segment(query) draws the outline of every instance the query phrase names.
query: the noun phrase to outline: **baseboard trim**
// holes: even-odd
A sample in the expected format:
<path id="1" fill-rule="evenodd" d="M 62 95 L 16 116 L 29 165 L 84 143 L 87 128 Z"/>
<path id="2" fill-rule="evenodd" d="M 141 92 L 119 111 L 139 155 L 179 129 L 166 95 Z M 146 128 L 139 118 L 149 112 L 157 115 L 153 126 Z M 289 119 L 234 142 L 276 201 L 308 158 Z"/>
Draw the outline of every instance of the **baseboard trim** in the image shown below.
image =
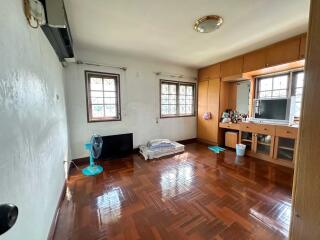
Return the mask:
<path id="1" fill-rule="evenodd" d="M 217 143 L 202 139 L 198 138 L 197 139 L 196 141 L 201 144 L 210 145 L 219 145 Z"/>
<path id="2" fill-rule="evenodd" d="M 184 145 L 188 144 L 197 143 L 197 138 L 192 138 L 190 139 L 180 140 L 176 142 L 183 144 Z"/>
<path id="3" fill-rule="evenodd" d="M 84 165 L 89 163 L 89 157 L 85 157 L 81 158 L 73 159 L 72 162 L 75 163 L 73 164 L 70 164 L 70 168 L 75 168 L 75 165 L 73 165 L 76 164 L 78 166 Z"/>
<path id="4" fill-rule="evenodd" d="M 134 148 L 133 151 L 134 154 L 138 154 L 140 150 L 139 148 Z"/>
<path id="5" fill-rule="evenodd" d="M 56 229 L 58 218 L 59 213 L 61 208 L 62 201 L 64 200 L 67 184 L 67 183 L 65 180 L 63 187 L 62 191 L 61 191 L 58 203 L 56 207 L 55 213 L 53 218 L 52 221 L 49 232 L 47 239 L 48 240 L 52 240 L 54 238 L 54 234 Z"/>
<path id="6" fill-rule="evenodd" d="M 89 157 L 85 157 L 81 158 L 73 159 L 72 161 L 74 164 L 71 163 L 69 169 L 69 171 L 74 168 L 75 168 L 75 163 L 78 166 L 85 165 L 89 163 Z M 198 141 L 198 139 L 196 138 L 192 138 L 190 139 L 180 140 L 176 142 L 186 145 L 186 144 L 197 143 Z M 134 154 L 138 154 L 139 152 L 139 148 L 134 148 L 132 152 Z"/>

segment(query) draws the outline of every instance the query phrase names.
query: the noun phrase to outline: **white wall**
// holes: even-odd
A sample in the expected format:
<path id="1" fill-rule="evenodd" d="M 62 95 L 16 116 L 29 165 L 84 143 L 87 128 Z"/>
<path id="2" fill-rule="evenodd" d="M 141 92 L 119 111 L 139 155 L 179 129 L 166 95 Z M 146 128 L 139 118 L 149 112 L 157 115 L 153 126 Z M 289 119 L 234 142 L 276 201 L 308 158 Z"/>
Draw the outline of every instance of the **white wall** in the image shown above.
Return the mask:
<path id="1" fill-rule="evenodd" d="M 70 129 L 70 141 L 73 159 L 84 157 L 88 155 L 83 145 L 90 137 L 94 133 L 102 135 L 107 135 L 133 132 L 134 148 L 153 138 L 169 138 L 173 140 L 182 140 L 196 137 L 196 117 L 188 117 L 169 119 L 159 119 L 157 124 L 160 113 L 159 98 L 159 78 L 178 80 L 173 78 L 156 76 L 154 72 L 163 72 L 183 74 L 195 77 L 197 73 L 196 70 L 173 65 L 169 63 L 165 63 L 154 60 L 127 56 L 123 56 L 109 52 L 104 54 L 86 50 L 78 50 L 78 59 L 85 61 L 103 63 L 109 65 L 126 66 L 128 71 L 112 68 L 70 64 L 66 69 L 66 89 L 68 118 Z M 93 70 L 120 74 L 121 110 L 122 120 L 113 122 L 87 123 L 85 80 L 84 73 L 85 70 Z M 196 81 L 193 79 L 188 78 L 180 80 L 185 81 Z"/>
<path id="2" fill-rule="evenodd" d="M 43 240 L 47 238 L 48 233 L 63 185 L 65 177 L 64 173 L 63 160 L 69 158 L 67 128 L 63 81 L 63 69 L 41 29 L 33 29 L 27 25 L 23 9 L 23 0 L 2 0 L 0 10 L 0 117 L 0 203 L 15 203 L 19 209 L 19 215 L 16 225 L 0 238 L 16 240 L 24 239 Z"/>

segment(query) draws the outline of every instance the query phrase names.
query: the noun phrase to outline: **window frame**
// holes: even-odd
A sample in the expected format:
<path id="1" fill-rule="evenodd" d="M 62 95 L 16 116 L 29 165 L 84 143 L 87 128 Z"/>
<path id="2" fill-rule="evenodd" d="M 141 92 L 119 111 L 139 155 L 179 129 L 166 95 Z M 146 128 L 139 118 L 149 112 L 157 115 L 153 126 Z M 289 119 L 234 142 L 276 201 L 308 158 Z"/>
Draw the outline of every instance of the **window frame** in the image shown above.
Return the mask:
<path id="1" fill-rule="evenodd" d="M 292 71 L 292 92 L 291 96 L 297 96 L 297 92 L 296 92 L 298 88 L 301 89 L 302 89 L 301 97 L 301 101 L 299 101 L 300 105 L 300 111 L 299 116 L 298 116 L 294 114 L 294 119 L 298 121 L 300 120 L 302 109 L 302 102 L 304 95 L 303 97 L 303 92 L 305 84 L 305 73 L 304 69 L 297 69 L 299 70 Z M 301 87 L 297 87 L 297 75 L 300 73 L 304 73 L 303 84 L 303 86 Z"/>
<path id="2" fill-rule="evenodd" d="M 291 69 L 287 71 L 279 72 L 268 74 L 255 76 L 255 88 L 253 101 L 260 100 L 264 100 L 266 99 L 270 100 L 285 99 L 291 99 L 292 96 L 295 96 L 296 86 L 296 82 L 295 75 L 301 72 L 305 72 L 304 68 L 298 68 L 294 69 Z M 287 97 L 277 97 L 259 98 L 259 89 L 260 85 L 259 81 L 264 78 L 270 78 L 279 76 L 283 76 L 284 75 L 288 75 L 287 93 Z M 299 121 L 300 117 L 296 117 L 294 113 L 294 119 Z M 253 116 L 254 114 L 256 109 L 255 108 L 255 103 L 253 106 Z M 303 95 L 302 93 L 302 97 L 303 99 Z M 301 87 L 304 88 L 304 87 L 305 86 Z M 270 91 L 275 91 L 273 90 L 272 90 Z"/>
<path id="3" fill-rule="evenodd" d="M 257 76 L 256 79 L 255 99 L 256 100 L 260 100 L 271 99 L 269 100 L 276 99 L 282 99 L 289 98 L 290 95 L 291 97 L 292 79 L 291 72 L 284 72 L 280 73 L 276 73 L 267 75 Z M 282 76 L 288 76 L 287 87 L 286 89 L 274 89 L 273 86 L 274 86 L 272 80 L 272 89 L 270 90 L 260 91 L 260 85 L 261 85 L 260 81 L 267 78 L 272 78 L 279 77 Z M 284 91 L 282 90 L 286 90 L 286 97 L 278 96 L 280 97 L 272 97 L 272 93 L 275 91 Z M 260 97 L 259 94 L 261 92 L 271 92 L 271 97 Z"/>
<path id="4" fill-rule="evenodd" d="M 159 105 L 160 115 L 160 119 L 171 118 L 190 117 L 195 117 L 197 112 L 197 104 L 196 106 L 197 100 L 197 91 L 196 86 L 197 84 L 193 82 L 187 82 L 170 80 L 164 79 L 160 79 L 159 84 Z M 164 83 L 173 84 L 177 86 L 176 91 L 176 104 L 177 114 L 173 115 L 163 115 L 161 110 L 162 104 L 162 84 Z M 179 100 L 180 93 L 179 95 L 180 89 L 180 85 L 191 86 L 193 87 L 193 97 L 192 101 L 193 109 L 192 114 L 180 114 L 179 111 L 180 104 Z"/>
<path id="5" fill-rule="evenodd" d="M 120 81 L 120 74 L 114 73 L 102 72 L 86 70 L 84 73 L 85 75 L 85 80 L 86 98 L 87 118 L 87 122 L 90 123 L 100 122 L 104 122 L 121 121 L 121 102 Z M 92 118 L 92 111 L 91 106 L 93 105 L 91 102 L 91 94 L 90 81 L 91 77 L 103 78 L 107 77 L 115 79 L 116 91 L 116 106 L 117 116 L 115 117 Z M 102 105 L 105 106 L 104 102 Z"/>

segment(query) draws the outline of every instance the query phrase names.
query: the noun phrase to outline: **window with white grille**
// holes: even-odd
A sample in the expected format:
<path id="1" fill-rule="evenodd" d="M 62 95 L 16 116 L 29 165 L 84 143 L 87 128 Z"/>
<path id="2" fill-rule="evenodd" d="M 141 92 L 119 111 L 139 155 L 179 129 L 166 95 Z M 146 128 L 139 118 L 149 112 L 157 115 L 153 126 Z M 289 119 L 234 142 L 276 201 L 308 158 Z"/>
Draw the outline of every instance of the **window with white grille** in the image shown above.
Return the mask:
<path id="1" fill-rule="evenodd" d="M 195 83 L 177 82 L 165 80 L 160 80 L 160 112 L 162 118 L 169 117 L 191 116 L 195 115 Z"/>
<path id="2" fill-rule="evenodd" d="M 117 74 L 86 71 L 85 73 L 86 79 L 87 98 L 87 102 L 88 122 L 108 121 L 121 120 L 120 107 L 120 76 Z"/>

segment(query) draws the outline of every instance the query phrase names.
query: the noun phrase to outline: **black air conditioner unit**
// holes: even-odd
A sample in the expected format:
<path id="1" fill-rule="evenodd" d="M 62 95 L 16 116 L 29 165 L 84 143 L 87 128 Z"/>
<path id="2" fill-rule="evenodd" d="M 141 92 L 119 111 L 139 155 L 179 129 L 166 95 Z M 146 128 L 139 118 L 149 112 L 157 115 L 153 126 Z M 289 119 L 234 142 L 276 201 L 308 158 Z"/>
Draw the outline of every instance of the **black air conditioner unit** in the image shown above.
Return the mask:
<path id="1" fill-rule="evenodd" d="M 63 0 L 41 0 L 44 6 L 46 14 L 46 18 L 47 24 L 42 26 L 42 29 L 55 51 L 60 61 L 62 61 L 67 58 L 73 58 L 74 56 L 73 48 L 72 43 L 72 39 L 68 22 Z"/>

